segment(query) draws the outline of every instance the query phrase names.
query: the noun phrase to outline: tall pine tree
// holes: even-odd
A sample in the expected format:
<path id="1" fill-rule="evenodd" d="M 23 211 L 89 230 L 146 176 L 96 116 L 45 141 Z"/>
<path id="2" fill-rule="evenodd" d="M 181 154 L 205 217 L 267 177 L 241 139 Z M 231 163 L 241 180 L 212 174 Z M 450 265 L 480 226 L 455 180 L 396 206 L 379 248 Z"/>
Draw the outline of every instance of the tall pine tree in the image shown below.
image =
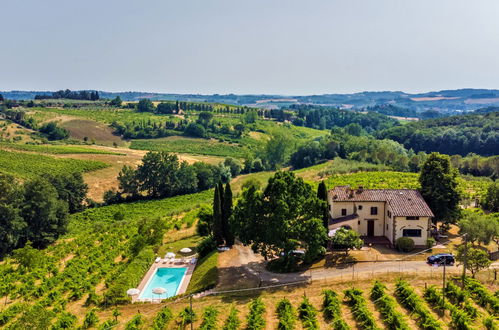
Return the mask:
<path id="1" fill-rule="evenodd" d="M 223 234 L 222 213 L 222 207 L 223 185 L 221 190 L 220 187 L 221 185 L 216 185 L 215 188 L 213 206 L 213 234 L 218 246 L 224 244 Z"/>
<path id="2" fill-rule="evenodd" d="M 321 181 L 318 186 L 317 197 L 321 200 L 325 201 L 322 218 L 324 227 L 328 230 L 329 222 L 329 215 L 328 194 L 326 185 L 324 181 Z"/>
<path id="3" fill-rule="evenodd" d="M 223 221 L 224 237 L 227 245 L 231 247 L 234 243 L 235 238 L 231 227 L 230 220 L 232 213 L 232 193 L 229 181 L 228 183 L 227 181 L 224 192 L 223 205 Z"/>

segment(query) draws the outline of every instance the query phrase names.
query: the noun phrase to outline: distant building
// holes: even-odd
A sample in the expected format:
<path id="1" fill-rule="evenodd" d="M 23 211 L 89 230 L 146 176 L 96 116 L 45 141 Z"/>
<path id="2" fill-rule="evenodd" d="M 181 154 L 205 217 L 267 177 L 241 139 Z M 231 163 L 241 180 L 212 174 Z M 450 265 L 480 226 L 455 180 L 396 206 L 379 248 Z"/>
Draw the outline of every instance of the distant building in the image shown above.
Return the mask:
<path id="1" fill-rule="evenodd" d="M 386 238 L 393 245 L 398 237 L 409 237 L 413 239 L 416 246 L 426 246 L 426 240 L 430 237 L 431 221 L 434 215 L 418 191 L 407 189 L 365 189 L 361 187 L 357 189 L 352 189 L 348 186 L 338 186 L 328 191 L 328 197 L 330 208 L 329 230 L 345 227 L 356 231 L 364 238 L 373 240 Z"/>

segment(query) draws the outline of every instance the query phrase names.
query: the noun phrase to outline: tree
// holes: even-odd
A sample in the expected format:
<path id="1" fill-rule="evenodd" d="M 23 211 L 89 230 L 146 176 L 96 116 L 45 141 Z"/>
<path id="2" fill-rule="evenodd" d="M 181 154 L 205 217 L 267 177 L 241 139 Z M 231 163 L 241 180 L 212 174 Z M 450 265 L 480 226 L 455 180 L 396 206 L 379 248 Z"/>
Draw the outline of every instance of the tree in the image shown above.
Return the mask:
<path id="1" fill-rule="evenodd" d="M 194 137 L 198 137 L 203 138 L 206 136 L 206 130 L 204 126 L 200 124 L 196 123 L 190 123 L 186 128 L 184 131 L 184 134 L 188 136 Z"/>
<path id="2" fill-rule="evenodd" d="M 325 201 L 324 209 L 323 210 L 322 221 L 323 225 L 328 231 L 329 227 L 329 210 L 328 197 L 328 193 L 326 185 L 324 181 L 324 180 L 320 182 L 318 186 L 317 197 L 321 200 Z"/>
<path id="3" fill-rule="evenodd" d="M 67 202 L 69 212 L 73 213 L 84 210 L 83 202 L 85 199 L 88 190 L 88 186 L 84 181 L 82 176 L 80 172 L 76 172 L 71 174 L 48 175 L 47 179 L 56 189 L 60 200 Z"/>
<path id="4" fill-rule="evenodd" d="M 232 246 L 234 243 L 234 236 L 230 221 L 232 214 L 233 203 L 232 199 L 233 197 L 230 184 L 231 183 L 227 182 L 224 189 L 223 206 L 222 214 L 223 216 L 223 226 L 224 238 L 228 246 Z"/>
<path id="5" fill-rule="evenodd" d="M 206 205 L 202 205 L 197 213 L 198 222 L 197 225 L 197 234 L 201 236 L 208 236 L 213 235 L 213 220 L 214 222 L 213 212 L 212 208 Z"/>
<path id="6" fill-rule="evenodd" d="M 263 153 L 263 157 L 272 170 L 278 168 L 287 162 L 290 151 L 294 144 L 292 139 L 288 136 L 281 132 L 273 132 L 270 138 L 267 142 L 264 148 Z"/>
<path id="7" fill-rule="evenodd" d="M 24 235 L 25 241 L 29 240 L 33 242 L 33 246 L 37 248 L 42 248 L 55 241 L 58 237 L 66 232 L 68 220 L 68 206 L 66 202 L 58 199 L 58 194 L 56 189 L 47 181 L 41 178 L 36 178 L 25 183 L 24 188 L 24 203 L 21 213 L 27 225 Z"/>
<path id="8" fill-rule="evenodd" d="M 144 218 L 139 220 L 137 226 L 137 234 L 131 239 L 130 248 L 133 255 L 137 255 L 144 247 L 149 246 L 158 246 L 162 241 L 164 234 L 166 230 L 166 226 L 165 221 L 160 218 L 148 219 Z"/>
<path id="9" fill-rule="evenodd" d="M 50 122 L 41 126 L 39 130 L 40 132 L 45 134 L 49 140 L 60 140 L 65 139 L 69 137 L 69 131 L 63 128 L 59 127 L 57 123 L 55 122 Z"/>
<path id="10" fill-rule="evenodd" d="M 23 203 L 23 195 L 22 186 L 12 176 L 3 174 L 0 173 L 0 257 L 3 256 L 11 251 L 16 247 L 26 226 L 26 224 L 20 213 L 20 207 Z"/>
<path id="11" fill-rule="evenodd" d="M 350 135 L 356 136 L 360 136 L 362 132 L 362 126 L 357 123 L 351 123 L 346 126 L 345 127 L 345 132 Z"/>
<path id="12" fill-rule="evenodd" d="M 251 109 L 247 111 L 246 111 L 243 117 L 243 119 L 246 124 L 250 124 L 255 123 L 258 117 L 258 114 L 256 110 L 252 109 Z"/>
<path id="13" fill-rule="evenodd" d="M 466 256 L 466 269 L 472 273 L 472 277 L 474 278 L 476 274 L 481 270 L 489 267 L 491 263 L 488 253 L 481 249 L 475 248 L 469 244 L 465 256 L 465 248 L 464 244 L 458 247 L 457 252 L 456 259 L 461 263 L 459 264 L 463 264 Z"/>
<path id="14" fill-rule="evenodd" d="M 137 106 L 137 111 L 142 112 L 154 112 L 155 107 L 154 106 L 154 105 L 150 99 L 140 99 Z"/>
<path id="15" fill-rule="evenodd" d="M 499 212 L 499 184 L 496 182 L 494 182 L 489 185 L 483 198 L 482 204 L 483 208 L 491 212 Z"/>
<path id="16" fill-rule="evenodd" d="M 227 157 L 224 161 L 224 165 L 230 168 L 231 174 L 231 175 L 233 178 L 239 175 L 241 172 L 242 167 L 240 162 L 231 157 Z"/>
<path id="17" fill-rule="evenodd" d="M 497 220 L 487 216 L 483 214 L 469 212 L 462 220 L 460 220 L 458 224 L 460 228 L 459 233 L 461 235 L 466 234 L 466 240 L 474 245 L 477 241 L 480 244 L 488 245 L 494 238 L 499 237 L 499 223 Z"/>
<path id="18" fill-rule="evenodd" d="M 458 191 L 457 172 L 451 165 L 449 156 L 436 153 L 431 153 L 428 157 L 422 167 L 419 179 L 421 186 L 421 193 L 424 199 L 428 204 L 435 216 L 434 220 L 446 223 L 453 223 L 458 217 L 460 213 L 459 205 L 460 197 L 460 192 Z"/>
<path id="19" fill-rule="evenodd" d="M 136 170 L 130 166 L 124 165 L 120 172 L 118 176 L 119 188 L 121 193 L 132 198 L 135 198 L 139 196 L 140 188 L 140 183 L 138 180 Z"/>
<path id="20" fill-rule="evenodd" d="M 345 249 L 345 253 L 348 254 L 349 249 L 360 249 L 364 243 L 357 232 L 353 230 L 344 228 L 339 228 L 331 239 L 331 243 L 333 247 Z"/>
<path id="21" fill-rule="evenodd" d="M 110 101 L 110 105 L 113 106 L 117 107 L 121 107 L 122 103 L 122 100 L 120 96 L 118 95 L 117 97 Z"/>
<path id="22" fill-rule="evenodd" d="M 220 185 L 216 185 L 215 188 L 213 204 L 213 235 L 218 245 L 224 245 L 223 232 L 222 208 L 222 203 L 223 189 L 224 188 L 220 189 Z"/>
<path id="23" fill-rule="evenodd" d="M 44 263 L 44 256 L 43 252 L 32 247 L 31 241 L 28 241 L 24 247 L 14 250 L 13 254 L 13 258 L 22 268 L 29 269 L 33 269 L 38 267 Z"/>
<path id="24" fill-rule="evenodd" d="M 200 114 L 199 112 L 198 123 L 200 124 L 207 128 L 210 122 L 213 118 L 213 113 L 211 112 L 201 112 Z"/>
<path id="25" fill-rule="evenodd" d="M 243 244 L 250 244 L 253 250 L 263 255 L 266 259 L 281 256 L 283 268 L 292 270 L 294 262 L 291 251 L 301 247 L 307 250 L 307 260 L 314 260 L 322 250 L 315 247 L 322 246 L 327 236 L 326 230 L 322 225 L 322 221 L 317 219 L 322 217 L 324 202 L 318 199 L 313 189 L 300 178 L 296 178 L 293 172 L 278 172 L 269 179 L 267 186 L 263 192 L 259 191 L 256 186 L 252 185 L 243 190 L 242 196 L 238 201 L 234 209 L 233 224 L 235 232 Z"/>
<path id="26" fill-rule="evenodd" d="M 180 188 L 179 181 L 177 176 L 180 165 L 178 158 L 176 155 L 165 152 L 149 152 L 142 158 L 142 164 L 138 167 L 136 175 L 137 178 L 140 183 L 141 190 L 146 191 L 149 196 L 154 198 L 175 196 Z"/>

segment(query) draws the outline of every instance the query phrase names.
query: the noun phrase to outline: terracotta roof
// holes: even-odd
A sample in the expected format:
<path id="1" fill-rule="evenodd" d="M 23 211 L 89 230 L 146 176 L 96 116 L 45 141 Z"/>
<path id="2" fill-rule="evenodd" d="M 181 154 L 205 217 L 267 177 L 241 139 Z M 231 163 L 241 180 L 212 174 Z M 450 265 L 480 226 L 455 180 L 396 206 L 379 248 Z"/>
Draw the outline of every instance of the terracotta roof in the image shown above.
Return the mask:
<path id="1" fill-rule="evenodd" d="M 404 189 L 352 189 L 348 186 L 338 186 L 328 191 L 333 201 L 364 202 L 386 202 L 389 204 L 394 216 L 423 216 L 432 217 L 434 216 L 431 210 L 421 195 L 418 190 Z"/>

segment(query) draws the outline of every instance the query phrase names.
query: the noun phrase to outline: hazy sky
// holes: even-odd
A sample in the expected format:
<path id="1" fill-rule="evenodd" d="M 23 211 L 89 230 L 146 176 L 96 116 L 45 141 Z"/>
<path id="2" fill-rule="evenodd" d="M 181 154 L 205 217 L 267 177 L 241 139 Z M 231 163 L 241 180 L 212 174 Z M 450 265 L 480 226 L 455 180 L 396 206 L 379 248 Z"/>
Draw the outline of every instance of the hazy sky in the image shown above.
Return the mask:
<path id="1" fill-rule="evenodd" d="M 261 93 L 301 94 L 354 92 L 368 90 L 401 90 L 411 92 L 469 87 L 480 88 L 499 88 L 499 0 L 362 0 L 151 0 L 2 0 L 0 26 L 0 90 L 15 90 L 95 89 L 113 91 L 143 91 L 189 93 Z"/>

